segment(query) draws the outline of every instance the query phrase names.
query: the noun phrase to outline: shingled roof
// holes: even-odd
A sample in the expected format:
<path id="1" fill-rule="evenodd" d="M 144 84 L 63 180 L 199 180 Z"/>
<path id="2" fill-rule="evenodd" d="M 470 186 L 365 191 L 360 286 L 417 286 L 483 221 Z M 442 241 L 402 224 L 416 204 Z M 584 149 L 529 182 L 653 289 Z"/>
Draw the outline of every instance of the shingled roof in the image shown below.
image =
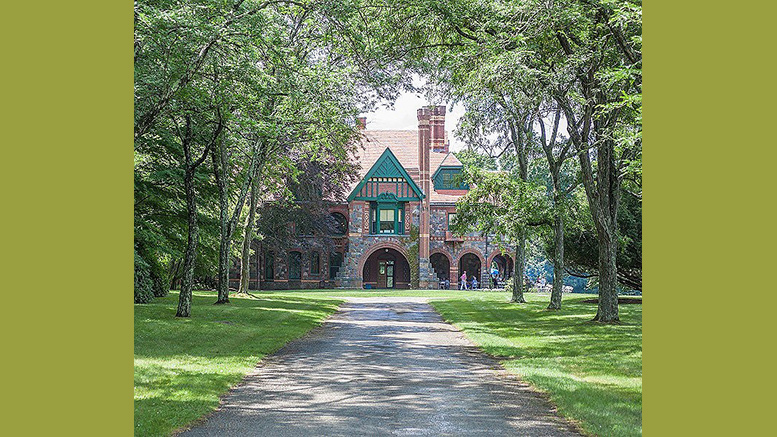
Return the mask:
<path id="1" fill-rule="evenodd" d="M 421 185 L 419 178 L 418 131 L 414 130 L 361 130 L 362 138 L 361 145 L 357 150 L 355 159 L 360 164 L 359 179 L 348 188 L 349 193 L 358 185 L 388 146 L 416 184 Z M 430 150 L 430 177 L 443 162 L 448 166 L 458 166 L 462 165 L 454 154 L 434 152 Z M 455 202 L 461 195 L 438 193 L 432 189 L 430 196 L 430 202 Z"/>

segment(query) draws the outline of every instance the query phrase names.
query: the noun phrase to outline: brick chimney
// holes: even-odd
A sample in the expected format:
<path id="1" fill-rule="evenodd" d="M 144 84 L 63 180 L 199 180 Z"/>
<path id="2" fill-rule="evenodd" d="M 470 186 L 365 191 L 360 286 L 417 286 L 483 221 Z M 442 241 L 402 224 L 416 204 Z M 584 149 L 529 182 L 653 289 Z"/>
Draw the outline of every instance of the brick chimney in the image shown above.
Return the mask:
<path id="1" fill-rule="evenodd" d="M 366 117 L 357 117 L 357 126 L 359 130 L 365 130 L 366 128 Z"/>
<path id="2" fill-rule="evenodd" d="M 420 261 L 428 261 L 429 253 L 430 217 L 429 199 L 431 190 L 430 171 L 430 151 L 441 152 L 446 150 L 444 125 L 446 108 L 442 106 L 427 106 L 417 110 L 418 126 L 418 155 L 420 188 L 426 196 L 421 203 L 419 254 Z"/>

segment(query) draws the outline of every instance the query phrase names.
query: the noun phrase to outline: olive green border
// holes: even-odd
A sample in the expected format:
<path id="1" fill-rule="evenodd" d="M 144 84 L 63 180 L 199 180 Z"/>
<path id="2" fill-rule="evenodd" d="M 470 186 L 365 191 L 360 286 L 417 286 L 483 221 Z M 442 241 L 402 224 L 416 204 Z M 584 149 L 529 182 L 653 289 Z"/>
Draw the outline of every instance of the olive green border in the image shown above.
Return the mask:
<path id="1" fill-rule="evenodd" d="M 133 8 L 132 1 L 76 1 L 5 2 L 2 14 L 2 148 L 0 172 L 3 204 L 2 247 L 2 314 L 3 356 L 3 422 L 6 435 L 133 435 L 132 338 L 132 232 Z"/>
<path id="2" fill-rule="evenodd" d="M 644 200 L 643 217 L 645 306 L 643 348 L 643 418 L 645 435 L 758 435 L 773 413 L 772 385 L 765 384 L 765 378 L 773 379 L 774 367 L 772 334 L 766 342 L 761 336 L 775 330 L 771 321 L 777 287 L 771 277 L 774 266 L 774 180 L 774 77 L 774 3 L 765 2 L 732 2 L 686 1 L 682 2 L 647 2 L 644 8 Z"/>
<path id="3" fill-rule="evenodd" d="M 11 2 L 3 7 L 3 45 L 2 190 L 3 297 L 4 379 L 7 386 L 3 426 L 15 435 L 130 435 L 132 431 L 132 210 L 132 2 L 92 1 Z M 646 435 L 745 435 L 757 433 L 772 415 L 773 325 L 769 310 L 774 308 L 773 254 L 774 150 L 774 5 L 769 2 L 692 2 L 648 2 L 644 9 L 645 39 L 644 269 L 646 286 L 644 425 Z"/>

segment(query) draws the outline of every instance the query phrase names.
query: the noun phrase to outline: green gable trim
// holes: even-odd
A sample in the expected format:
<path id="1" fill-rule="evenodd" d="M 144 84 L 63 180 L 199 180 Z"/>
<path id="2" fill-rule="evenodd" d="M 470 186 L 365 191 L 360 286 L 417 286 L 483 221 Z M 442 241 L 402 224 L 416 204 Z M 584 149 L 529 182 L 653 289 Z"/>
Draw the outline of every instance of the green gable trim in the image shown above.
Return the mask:
<path id="1" fill-rule="evenodd" d="M 431 178 L 434 185 L 434 190 L 447 189 L 457 189 L 468 190 L 469 186 L 466 182 L 456 185 L 451 184 L 446 184 L 443 179 L 443 174 L 447 174 L 456 175 L 461 174 L 463 166 L 440 166 L 435 172 Z"/>
<path id="2" fill-rule="evenodd" d="M 415 196 L 409 196 L 398 198 L 399 201 L 421 200 L 426 196 L 415 183 L 389 148 L 386 148 L 382 155 L 378 159 L 362 180 L 352 191 L 347 198 L 348 201 L 356 200 L 377 200 L 377 197 L 367 197 L 357 196 L 371 178 L 401 178 L 405 180 L 410 187 Z"/>

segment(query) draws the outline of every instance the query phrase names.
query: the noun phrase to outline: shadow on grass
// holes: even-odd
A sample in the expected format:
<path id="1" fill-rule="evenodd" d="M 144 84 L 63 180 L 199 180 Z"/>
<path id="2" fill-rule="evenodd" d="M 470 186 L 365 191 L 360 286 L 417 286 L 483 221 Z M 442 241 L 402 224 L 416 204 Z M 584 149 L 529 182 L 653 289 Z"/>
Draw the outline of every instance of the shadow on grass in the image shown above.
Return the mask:
<path id="1" fill-rule="evenodd" d="M 529 303 L 519 305 L 493 300 L 453 299 L 431 302 L 446 320 L 457 325 L 487 353 L 500 359 L 508 370 L 515 372 L 532 385 L 548 393 L 563 415 L 582 422 L 583 428 L 598 435 L 641 435 L 641 406 L 642 346 L 641 305 L 620 306 L 621 325 L 604 325 L 589 323 L 597 307 L 580 302 L 583 298 L 564 299 L 561 311 L 546 311 L 547 302 L 533 295 Z"/>
<path id="2" fill-rule="evenodd" d="M 303 335 L 336 310 L 341 301 L 323 298 L 275 297 L 231 297 L 230 305 L 214 305 L 215 293 L 194 292 L 190 318 L 175 318 L 179 294 L 172 292 L 168 297 L 155 299 L 151 304 L 135 305 L 135 333 L 134 340 L 135 362 L 135 435 L 166 435 L 217 407 L 219 397 L 251 370 L 262 357 L 275 351 L 288 342 Z"/>

